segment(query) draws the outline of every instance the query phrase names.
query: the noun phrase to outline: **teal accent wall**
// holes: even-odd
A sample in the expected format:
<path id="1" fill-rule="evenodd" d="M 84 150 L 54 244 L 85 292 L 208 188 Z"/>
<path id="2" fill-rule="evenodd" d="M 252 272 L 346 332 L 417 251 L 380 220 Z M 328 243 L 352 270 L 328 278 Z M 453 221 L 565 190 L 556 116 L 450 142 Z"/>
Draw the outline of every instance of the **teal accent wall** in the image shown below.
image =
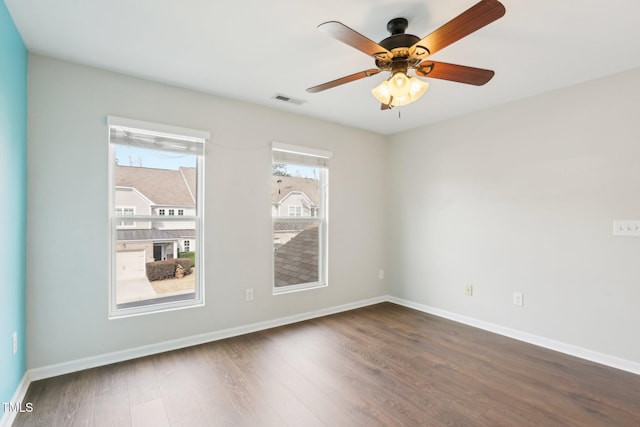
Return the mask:
<path id="1" fill-rule="evenodd" d="M 0 6 L 0 402 L 9 402 L 17 389 L 26 371 L 26 262 L 27 144 L 26 140 L 27 118 L 27 52 L 21 37 L 3 0 Z M 18 335 L 18 353 L 13 354 L 12 336 L 15 331 Z"/>

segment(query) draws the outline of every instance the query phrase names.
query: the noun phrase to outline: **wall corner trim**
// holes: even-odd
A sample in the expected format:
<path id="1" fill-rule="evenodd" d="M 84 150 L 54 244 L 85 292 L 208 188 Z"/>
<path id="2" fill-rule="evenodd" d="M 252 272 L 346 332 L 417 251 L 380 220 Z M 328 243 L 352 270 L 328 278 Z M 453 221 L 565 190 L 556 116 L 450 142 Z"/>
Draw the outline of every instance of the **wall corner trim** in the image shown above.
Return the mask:
<path id="1" fill-rule="evenodd" d="M 28 370 L 24 375 L 19 385 L 10 402 L 14 404 L 20 402 L 23 404 L 20 406 L 24 407 L 24 400 L 29 386 L 31 382 L 30 374 Z M 3 412 L 0 418 L 0 427 L 10 427 L 14 421 L 18 413 L 14 411 L 15 412 Z M 0 410 L 4 411 L 4 408 L 1 408 Z"/>
<path id="2" fill-rule="evenodd" d="M 109 353 L 36 368 L 29 370 L 29 379 L 34 381 L 74 372 L 165 352 L 233 337 L 325 316 L 359 308 L 388 301 L 387 295 L 368 299 L 275 319 L 187 337 Z"/>
<path id="3" fill-rule="evenodd" d="M 388 301 L 400 305 L 481 329 L 511 338 L 531 344 L 590 361 L 639 375 L 640 375 L 640 363 L 635 362 L 557 341 L 487 322 L 443 310 L 411 301 L 395 297 L 389 296 Z"/>

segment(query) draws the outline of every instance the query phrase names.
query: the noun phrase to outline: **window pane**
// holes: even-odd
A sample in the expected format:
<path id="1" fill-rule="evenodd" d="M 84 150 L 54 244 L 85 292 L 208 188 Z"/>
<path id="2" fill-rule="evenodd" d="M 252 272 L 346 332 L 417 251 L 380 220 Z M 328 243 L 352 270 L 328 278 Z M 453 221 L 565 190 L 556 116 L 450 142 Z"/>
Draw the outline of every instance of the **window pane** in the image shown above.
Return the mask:
<path id="1" fill-rule="evenodd" d="M 139 147 L 113 145 L 114 160 L 112 164 L 113 172 L 114 237 L 112 298 L 112 307 L 118 310 L 141 307 L 139 311 L 153 311 L 152 305 L 176 302 L 183 305 L 190 300 L 197 303 L 201 298 L 197 260 L 200 237 L 199 233 L 198 184 L 198 155 L 176 151 L 170 152 Z"/>
<path id="2" fill-rule="evenodd" d="M 115 215 L 120 217 L 125 216 L 131 216 L 135 215 L 135 209 L 128 207 L 115 207 Z M 116 225 L 119 227 L 135 227 L 135 221 L 124 218 L 120 218 Z"/>
<path id="3" fill-rule="evenodd" d="M 162 151 L 115 145 L 114 149 L 115 153 L 114 178 L 115 192 L 115 206 L 120 207 L 127 207 L 133 209 L 136 215 L 175 215 L 175 206 L 180 206 L 186 215 L 195 215 L 197 187 L 197 156 L 188 154 L 166 153 Z"/>
<path id="4" fill-rule="evenodd" d="M 281 291 L 288 286 L 305 285 L 313 286 L 325 284 L 324 265 L 326 258 L 323 254 L 326 232 L 322 194 L 326 171 L 318 167 L 293 165 L 284 163 L 273 163 L 272 172 L 272 196 L 273 242 L 274 247 L 273 266 L 274 275 L 273 280 L 274 288 Z"/>
<path id="5" fill-rule="evenodd" d="M 136 305 L 176 300 L 193 299 L 195 290 L 196 267 L 185 252 L 194 247 L 196 236 L 196 221 L 180 221 L 162 230 L 154 227 L 143 229 L 117 229 L 116 266 L 116 292 L 118 308 Z M 184 242 L 189 242 L 185 247 Z"/>
<path id="6" fill-rule="evenodd" d="M 308 283 L 319 282 L 319 271 L 319 221 L 303 221 L 287 222 L 283 220 L 276 220 L 274 224 L 274 286 L 278 287 Z"/>

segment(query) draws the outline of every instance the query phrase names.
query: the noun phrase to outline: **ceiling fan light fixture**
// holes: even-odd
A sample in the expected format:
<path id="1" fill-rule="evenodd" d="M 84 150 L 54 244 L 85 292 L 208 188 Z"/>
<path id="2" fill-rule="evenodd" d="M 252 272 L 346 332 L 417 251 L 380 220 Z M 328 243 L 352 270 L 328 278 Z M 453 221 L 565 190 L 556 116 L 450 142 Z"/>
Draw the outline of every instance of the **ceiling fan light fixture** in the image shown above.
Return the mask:
<path id="1" fill-rule="evenodd" d="M 393 97 L 401 97 L 408 93 L 410 88 L 410 81 L 408 76 L 403 72 L 395 72 L 389 80 L 389 86 L 390 92 Z"/>
<path id="2" fill-rule="evenodd" d="M 388 80 L 385 80 L 378 86 L 372 89 L 372 93 L 375 98 L 380 102 L 385 105 L 390 105 L 391 95 L 390 93 Z"/>
<path id="3" fill-rule="evenodd" d="M 416 78 L 407 76 L 404 72 L 397 72 L 391 77 L 372 90 L 374 97 L 384 105 L 397 106 L 403 106 L 415 101 L 421 97 L 427 90 L 429 83 Z"/>

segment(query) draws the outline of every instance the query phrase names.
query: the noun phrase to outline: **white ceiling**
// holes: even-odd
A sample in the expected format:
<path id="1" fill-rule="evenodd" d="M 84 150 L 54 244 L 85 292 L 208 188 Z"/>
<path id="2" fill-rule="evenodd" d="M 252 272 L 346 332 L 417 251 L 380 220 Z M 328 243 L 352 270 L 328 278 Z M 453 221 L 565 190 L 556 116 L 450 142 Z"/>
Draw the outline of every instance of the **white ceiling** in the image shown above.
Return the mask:
<path id="1" fill-rule="evenodd" d="M 502 0 L 507 11 L 504 17 L 432 56 L 434 60 L 496 70 L 495 78 L 484 86 L 478 87 L 432 79 L 428 92 L 414 104 L 383 112 L 369 90 L 386 78 L 383 73 L 315 94 L 306 93 L 305 88 L 374 67 L 372 58 L 316 30 L 319 24 L 331 20 L 339 21 L 377 42 L 388 36 L 385 23 L 393 17 L 406 17 L 409 21 L 408 33 L 423 37 L 473 5 L 478 0 L 239 0 L 231 2 L 208 0 L 5 0 L 27 47 L 30 51 L 157 81 L 366 129 L 383 134 L 392 134 L 525 97 L 608 75 L 640 66 L 640 2 L 636 0 Z M 276 93 L 307 101 L 298 106 L 271 99 Z"/>

